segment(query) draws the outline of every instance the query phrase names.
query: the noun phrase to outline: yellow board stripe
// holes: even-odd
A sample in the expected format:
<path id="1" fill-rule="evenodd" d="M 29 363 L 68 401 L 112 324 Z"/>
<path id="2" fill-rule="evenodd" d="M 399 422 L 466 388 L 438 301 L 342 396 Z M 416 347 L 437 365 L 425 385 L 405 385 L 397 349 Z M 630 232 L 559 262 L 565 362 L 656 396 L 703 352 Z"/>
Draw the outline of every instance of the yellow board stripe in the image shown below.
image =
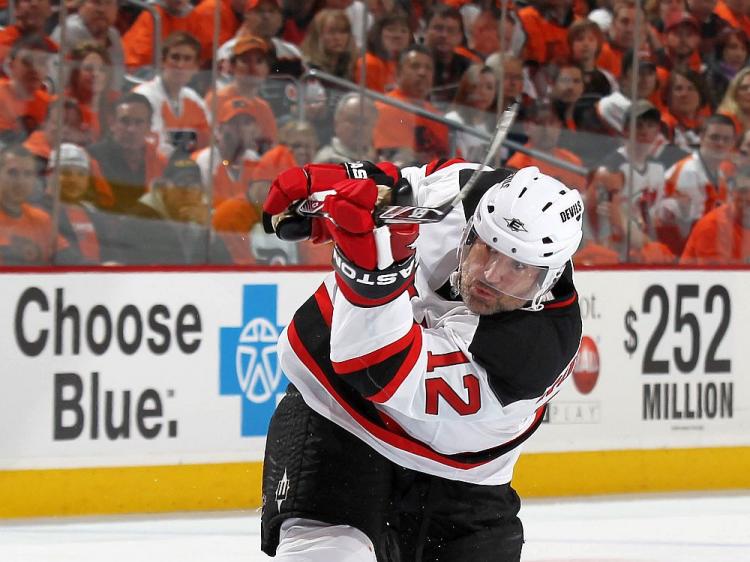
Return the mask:
<path id="1" fill-rule="evenodd" d="M 0 471 L 0 518 L 221 510 L 258 508 L 261 502 L 262 464 L 257 462 L 166 466 Z M 750 447 L 676 449 L 530 454 L 523 454 L 516 468 L 513 484 L 522 497 L 542 497 L 624 493 L 690 491 L 750 488 Z"/>

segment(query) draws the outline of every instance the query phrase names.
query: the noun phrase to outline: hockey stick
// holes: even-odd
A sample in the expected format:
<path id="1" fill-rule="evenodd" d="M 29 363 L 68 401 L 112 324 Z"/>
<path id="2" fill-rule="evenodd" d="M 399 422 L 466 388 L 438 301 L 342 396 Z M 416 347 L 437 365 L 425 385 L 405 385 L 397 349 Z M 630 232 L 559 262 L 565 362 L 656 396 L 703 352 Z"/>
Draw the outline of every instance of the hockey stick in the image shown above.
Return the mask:
<path id="1" fill-rule="evenodd" d="M 469 179 L 456 195 L 451 197 L 434 207 L 400 206 L 386 206 L 375 211 L 375 219 L 377 224 L 423 224 L 439 222 L 448 215 L 450 211 L 470 193 L 476 183 L 480 171 L 489 166 L 496 153 L 507 136 L 519 110 L 519 102 L 515 101 L 500 117 L 493 137 L 481 165 L 473 171 Z M 326 217 L 323 209 L 325 196 L 332 192 L 320 192 L 301 202 L 294 211 L 298 214 L 305 217 Z"/>

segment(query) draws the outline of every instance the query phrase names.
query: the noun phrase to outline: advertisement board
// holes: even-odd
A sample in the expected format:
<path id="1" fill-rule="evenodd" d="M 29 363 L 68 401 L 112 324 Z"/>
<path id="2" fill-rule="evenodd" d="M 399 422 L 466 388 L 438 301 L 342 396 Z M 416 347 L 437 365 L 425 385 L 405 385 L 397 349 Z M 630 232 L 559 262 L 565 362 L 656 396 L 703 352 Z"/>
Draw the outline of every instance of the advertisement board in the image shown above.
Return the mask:
<path id="1" fill-rule="evenodd" d="M 276 341 L 296 310 L 320 284 L 325 271 L 119 271 L 0 273 L 1 369 L 0 516 L 250 507 L 259 503 L 261 462 L 268 421 L 287 384 L 276 355 Z M 523 491 L 528 482 L 537 495 L 685 488 L 750 486 L 750 388 L 744 327 L 750 322 L 750 299 L 743 289 L 750 279 L 749 271 L 613 270 L 577 272 L 576 279 L 584 325 L 580 353 L 574 372 L 551 403 L 542 427 L 526 444 L 514 483 Z M 689 466 L 695 483 L 678 482 L 665 466 L 676 459 Z M 602 472 L 599 479 L 587 479 L 588 489 L 571 475 L 583 470 Z M 706 477 L 722 459 L 729 459 L 721 481 Z M 649 474 L 649 482 L 632 478 L 638 469 Z M 549 476 L 551 465 L 558 467 L 555 479 Z M 37 490 L 36 497 L 20 490 Z"/>

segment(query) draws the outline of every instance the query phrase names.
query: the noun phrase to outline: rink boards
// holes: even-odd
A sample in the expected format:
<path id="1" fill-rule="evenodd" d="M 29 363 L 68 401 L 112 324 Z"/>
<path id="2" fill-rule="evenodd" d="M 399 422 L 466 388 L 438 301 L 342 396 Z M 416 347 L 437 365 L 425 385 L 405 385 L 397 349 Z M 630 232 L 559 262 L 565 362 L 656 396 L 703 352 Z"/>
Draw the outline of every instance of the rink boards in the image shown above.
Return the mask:
<path id="1" fill-rule="evenodd" d="M 150 270 L 0 272 L 2 387 L 0 417 L 0 517 L 250 508 L 260 505 L 261 458 L 268 420 L 287 383 L 276 361 L 275 342 L 294 312 L 326 274 L 320 271 Z M 631 270 L 577 271 L 584 334 L 577 368 L 552 402 L 541 430 L 526 444 L 513 483 L 526 497 L 655 491 L 750 488 L 750 391 L 747 329 L 750 322 L 749 270 Z"/>

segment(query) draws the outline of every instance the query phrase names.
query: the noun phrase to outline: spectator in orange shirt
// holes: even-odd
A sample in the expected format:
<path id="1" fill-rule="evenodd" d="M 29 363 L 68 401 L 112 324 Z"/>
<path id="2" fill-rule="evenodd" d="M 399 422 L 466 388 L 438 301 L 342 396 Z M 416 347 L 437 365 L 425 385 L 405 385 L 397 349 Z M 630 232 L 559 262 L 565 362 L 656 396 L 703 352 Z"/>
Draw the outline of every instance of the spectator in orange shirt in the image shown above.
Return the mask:
<path id="1" fill-rule="evenodd" d="M 80 106 L 73 99 L 66 97 L 61 103 L 57 101 L 48 106 L 48 113 L 42 126 L 31 134 L 23 143 L 24 147 L 41 160 L 41 164 L 43 168 L 47 166 L 47 162 L 53 149 L 52 142 L 60 142 L 71 143 L 82 146 L 89 144 L 91 139 L 90 132 L 83 119 L 83 115 Z M 64 108 L 61 122 L 62 126 L 59 136 L 57 135 L 58 127 L 58 111 L 60 107 Z"/>
<path id="2" fill-rule="evenodd" d="M 153 112 L 148 99 L 140 94 L 130 92 L 117 100 L 113 109 L 114 115 L 109 136 L 89 148 L 89 154 L 98 161 L 104 178 L 111 186 L 115 201 L 112 210 L 120 213 L 128 211 L 147 190 L 151 182 L 160 176 L 166 164 L 166 159 L 158 151 L 155 140 L 150 133 L 150 126 Z"/>
<path id="3" fill-rule="evenodd" d="M 124 49 L 126 66 L 132 71 L 137 71 L 138 67 L 154 65 L 157 54 L 153 53 L 154 28 L 154 19 L 150 11 L 143 10 L 122 38 Z M 206 22 L 199 22 L 195 17 L 193 6 L 189 0 L 164 0 L 160 2 L 155 2 L 151 4 L 158 14 L 160 21 L 161 40 L 165 40 L 174 32 L 183 31 L 195 34 L 198 27 Z"/>
<path id="4" fill-rule="evenodd" d="M 434 67 L 433 89 L 430 96 L 431 101 L 440 107 L 447 106 L 455 97 L 461 77 L 472 63 L 472 59 L 456 52 L 456 49 L 464 43 L 465 39 L 462 16 L 458 10 L 444 5 L 434 5 L 425 18 L 426 24 L 424 45 L 432 51 Z"/>
<path id="5" fill-rule="evenodd" d="M 734 78 L 730 81 L 723 99 L 716 112 L 729 116 L 735 124 L 738 134 L 742 133 L 750 127 L 750 67 L 745 67 L 736 74 Z"/>
<path id="6" fill-rule="evenodd" d="M 546 101 L 540 101 L 524 109 L 524 128 L 529 139 L 525 147 L 538 152 L 553 156 L 562 161 L 581 167 L 582 163 L 581 159 L 571 152 L 559 147 L 558 143 L 562 129 L 562 122 L 553 104 Z M 524 153 L 519 150 L 506 163 L 507 167 L 519 169 L 528 166 L 536 166 L 544 173 L 556 178 L 568 187 L 584 191 L 586 181 L 583 176 L 529 154 Z"/>
<path id="7" fill-rule="evenodd" d="M 214 102 L 217 112 L 226 100 L 242 96 L 252 107 L 256 120 L 261 132 L 258 149 L 263 152 L 276 143 L 278 134 L 276 119 L 269 104 L 260 97 L 260 89 L 269 73 L 268 44 L 260 38 L 252 35 L 243 35 L 238 38 L 233 49 L 233 54 L 230 60 L 232 70 L 233 80 L 230 84 L 220 89 L 216 93 L 210 92 L 206 97 L 206 105 L 209 111 L 214 111 Z"/>
<path id="8" fill-rule="evenodd" d="M 279 173 L 291 167 L 305 164 L 311 162 L 318 147 L 315 129 L 306 121 L 290 121 L 281 127 L 279 133 L 279 144 L 263 155 L 255 168 L 251 185 L 244 197 L 227 200 L 215 210 L 212 223 L 215 230 L 220 232 L 236 263 L 311 264 L 330 264 L 331 256 L 331 245 L 314 245 L 309 241 L 294 243 L 281 241 L 273 235 L 266 234 L 260 224 L 262 204 L 267 194 L 269 186 Z"/>
<path id="9" fill-rule="evenodd" d="M 718 207 L 701 218 L 695 225 L 688 239 L 680 259 L 680 264 L 715 265 L 744 264 L 750 263 L 750 168 L 744 167 L 738 170 L 733 189 L 729 199 L 729 203 Z"/>
<path id="10" fill-rule="evenodd" d="M 201 45 L 201 52 L 202 64 L 208 63 L 213 56 L 214 16 L 217 2 L 219 4 L 219 28 L 217 49 L 221 45 L 233 37 L 241 25 L 243 12 L 247 0 L 201 0 L 194 10 L 193 15 L 198 25 L 194 31 Z"/>
<path id="11" fill-rule="evenodd" d="M 68 66 L 70 70 L 66 95 L 76 100 L 81 110 L 84 124 L 88 127 L 92 141 L 100 139 L 102 128 L 107 129 L 112 117 L 112 104 L 119 97 L 120 93 L 111 87 L 111 68 L 107 51 L 97 44 L 88 42 L 80 44 L 72 50 Z"/>
<path id="12" fill-rule="evenodd" d="M 49 0 L 16 0 L 14 7 L 15 22 L 0 30 L 0 65 L 3 64 L 13 44 L 20 38 L 38 34 L 47 44 L 50 52 L 57 52 L 58 44 L 45 34 L 45 26 L 52 12 Z"/>
<path id="13" fill-rule="evenodd" d="M 379 116 L 374 133 L 374 145 L 381 159 L 414 163 L 425 163 L 434 159 L 448 156 L 448 130 L 444 125 L 384 103 L 376 102 L 379 112 Z M 430 51 L 423 46 L 413 45 L 403 52 L 400 58 L 397 75 L 398 87 L 387 95 L 395 99 L 416 105 L 428 111 L 437 112 L 436 108 L 426 101 L 433 85 L 434 65 Z"/>
<path id="14" fill-rule="evenodd" d="M 52 98 L 42 87 L 43 81 L 52 51 L 41 36 L 22 37 L 13 46 L 9 56 L 9 78 L 0 78 L 0 140 L 5 142 L 22 141 L 32 132 L 41 126 L 47 113 L 47 108 Z"/>
<path id="15" fill-rule="evenodd" d="M 743 0 L 718 0 L 714 9 L 714 13 L 727 22 L 732 27 L 738 29 L 742 29 L 746 35 L 750 36 L 750 16 L 748 13 L 747 3 Z"/>
<path id="16" fill-rule="evenodd" d="M 530 61 L 541 67 L 551 62 L 556 64 L 566 59 L 569 55 L 567 36 L 567 29 L 575 19 L 572 0 L 541 0 L 518 10 L 518 16 L 526 33 L 526 42 L 522 55 L 525 61 Z"/>
<path id="17" fill-rule="evenodd" d="M 59 148 L 60 152 L 59 161 L 55 150 L 51 155 L 48 166 L 48 188 L 43 207 L 51 213 L 54 208 L 54 197 L 59 195 L 58 228 L 59 232 L 79 255 L 82 263 L 89 264 L 98 264 L 117 260 L 117 218 L 101 210 L 108 205 L 102 205 L 102 196 L 94 176 L 91 159 L 82 147 L 69 143 L 62 143 Z M 55 184 L 59 179 L 59 188 L 54 190 Z"/>
<path id="18" fill-rule="evenodd" d="M 622 68 L 622 58 L 626 51 L 633 48 L 635 38 L 634 34 L 636 13 L 636 6 L 633 0 L 617 0 L 613 7 L 613 20 L 607 34 L 607 40 L 603 45 L 596 64 L 600 69 L 605 70 L 616 78 L 620 79 Z M 650 56 L 652 47 L 647 33 L 642 33 L 643 43 L 638 50 L 641 58 Z"/>
<path id="19" fill-rule="evenodd" d="M 413 35 L 410 30 L 408 17 L 401 12 L 397 11 L 378 17 L 368 32 L 367 49 L 365 59 L 366 87 L 384 93 L 388 92 L 396 87 L 396 71 L 398 56 L 413 42 Z M 358 56 L 357 60 L 354 79 L 358 84 L 361 80 L 362 60 Z"/>
<path id="20" fill-rule="evenodd" d="M 669 78 L 669 72 L 674 69 L 690 69 L 700 73 L 705 69 L 698 50 L 700 42 L 699 27 L 697 22 L 688 12 L 679 12 L 671 14 L 665 23 L 664 42 L 664 48 L 656 52 L 654 58 L 659 65 L 657 76 L 663 93 Z"/>
<path id="21" fill-rule="evenodd" d="M 315 68 L 344 79 L 351 80 L 353 76 L 353 70 L 356 57 L 356 48 L 349 18 L 343 10 L 329 9 L 323 9 L 317 13 L 307 31 L 306 37 L 302 43 L 301 48 L 305 61 L 311 68 Z"/>
<path id="22" fill-rule="evenodd" d="M 664 101 L 666 105 L 666 111 L 662 113 L 662 120 L 667 128 L 667 137 L 671 143 L 687 151 L 697 148 L 700 143 L 700 132 L 703 120 L 710 112 L 707 103 L 708 99 L 705 84 L 701 75 L 691 69 L 675 69 L 670 72 L 669 79 L 666 85 Z"/>
<path id="23" fill-rule="evenodd" d="M 176 137 L 188 138 L 192 136 L 194 144 L 188 141 L 179 141 L 181 149 L 189 152 L 207 146 L 209 131 L 207 108 L 203 100 L 188 84 L 197 72 L 200 55 L 200 44 L 196 38 L 187 32 L 177 31 L 168 37 L 162 47 L 162 61 L 161 74 L 149 81 L 138 85 L 133 91 L 143 95 L 148 99 L 153 109 L 153 118 L 150 131 L 158 137 L 160 151 L 166 156 L 170 156 L 177 146 Z"/>
<path id="24" fill-rule="evenodd" d="M 41 265 L 50 264 L 54 258 L 60 263 L 71 263 L 77 260 L 75 253 L 70 250 L 67 241 L 53 230 L 53 223 L 48 213 L 27 203 L 35 188 L 38 175 L 36 164 L 32 155 L 20 145 L 10 145 L 0 150 L 0 265 Z"/>
<path id="25" fill-rule="evenodd" d="M 244 197 L 252 179 L 252 172 L 259 158 L 256 143 L 259 133 L 253 106 L 244 98 L 238 97 L 225 100 L 218 114 L 217 136 L 212 157 L 209 147 L 197 152 L 194 157 L 201 171 L 204 185 L 212 185 L 212 207 L 217 207 L 226 200 L 238 197 Z"/>

